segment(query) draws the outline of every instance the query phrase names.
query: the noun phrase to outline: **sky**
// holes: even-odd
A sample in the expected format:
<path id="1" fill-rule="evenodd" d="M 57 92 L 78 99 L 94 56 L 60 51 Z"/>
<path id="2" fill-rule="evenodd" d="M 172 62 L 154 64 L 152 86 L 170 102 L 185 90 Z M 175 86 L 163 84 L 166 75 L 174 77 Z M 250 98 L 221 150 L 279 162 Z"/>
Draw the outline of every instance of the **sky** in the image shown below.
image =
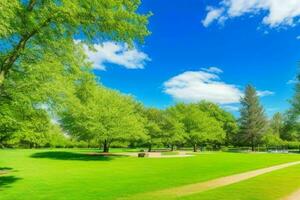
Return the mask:
<path id="1" fill-rule="evenodd" d="M 100 77 L 102 83 L 106 86 L 134 96 L 138 100 L 151 107 L 165 108 L 179 102 L 196 102 L 202 100 L 207 100 L 217 103 L 234 114 L 238 114 L 239 100 L 247 83 L 255 86 L 269 117 L 276 112 L 283 112 L 290 107 L 288 101 L 292 96 L 295 78 L 300 58 L 300 0 L 198 0 L 143 0 L 138 12 L 143 13 L 152 12 L 153 16 L 149 19 L 149 30 L 153 33 L 146 38 L 144 44 L 136 44 L 132 50 L 125 44 L 108 41 L 101 45 L 95 44 L 96 52 L 91 52 L 86 47 L 86 52 L 95 67 L 94 71 L 96 75 Z"/>

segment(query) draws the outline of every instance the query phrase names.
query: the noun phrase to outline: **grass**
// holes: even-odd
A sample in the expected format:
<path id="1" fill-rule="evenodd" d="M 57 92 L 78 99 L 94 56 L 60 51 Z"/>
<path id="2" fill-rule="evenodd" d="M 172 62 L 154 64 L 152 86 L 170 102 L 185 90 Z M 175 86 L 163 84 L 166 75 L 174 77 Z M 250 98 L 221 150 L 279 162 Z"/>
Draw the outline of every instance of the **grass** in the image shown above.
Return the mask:
<path id="1" fill-rule="evenodd" d="M 184 200 L 239 200 L 273 200 L 280 199 L 287 196 L 292 193 L 300 189 L 300 166 L 298 165 L 263 175 L 238 183 L 201 193 L 182 198 L 179 199 Z"/>
<path id="2" fill-rule="evenodd" d="M 11 169 L 9 173 L 4 175 L 0 176 L 0 200 L 29 200 L 33 199 L 38 200 L 78 200 L 103 199 L 107 200 L 116 199 L 123 196 L 128 196 L 140 193 L 164 189 L 208 180 L 224 176 L 292 161 L 300 160 L 300 155 L 268 154 L 215 153 L 203 154 L 198 154 L 193 157 L 153 159 L 149 158 L 135 158 L 123 156 L 112 156 L 108 157 L 83 154 L 94 150 L 68 150 L 63 149 L 59 150 L 0 150 L 0 167 Z"/>

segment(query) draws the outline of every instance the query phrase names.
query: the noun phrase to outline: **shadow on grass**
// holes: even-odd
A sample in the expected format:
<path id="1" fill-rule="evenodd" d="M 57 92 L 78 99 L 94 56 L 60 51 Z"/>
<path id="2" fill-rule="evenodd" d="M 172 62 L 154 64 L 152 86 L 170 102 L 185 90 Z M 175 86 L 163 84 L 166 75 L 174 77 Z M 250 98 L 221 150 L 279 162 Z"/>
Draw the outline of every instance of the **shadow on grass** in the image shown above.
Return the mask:
<path id="1" fill-rule="evenodd" d="M 4 171 L 8 170 L 12 170 L 12 168 L 8 167 L 0 167 L 0 172 L 2 170 L 6 170 Z"/>
<path id="2" fill-rule="evenodd" d="M 5 188 L 10 187 L 11 184 L 21 179 L 14 176 L 0 176 L 0 192 Z"/>
<path id="3" fill-rule="evenodd" d="M 116 155 L 111 155 L 91 154 L 75 153 L 71 152 L 55 151 L 51 151 L 47 152 L 43 152 L 35 153 L 30 156 L 33 158 L 45 158 L 59 160 L 65 160 L 84 161 L 108 161 L 112 160 L 117 157 L 122 157 L 124 156 Z"/>

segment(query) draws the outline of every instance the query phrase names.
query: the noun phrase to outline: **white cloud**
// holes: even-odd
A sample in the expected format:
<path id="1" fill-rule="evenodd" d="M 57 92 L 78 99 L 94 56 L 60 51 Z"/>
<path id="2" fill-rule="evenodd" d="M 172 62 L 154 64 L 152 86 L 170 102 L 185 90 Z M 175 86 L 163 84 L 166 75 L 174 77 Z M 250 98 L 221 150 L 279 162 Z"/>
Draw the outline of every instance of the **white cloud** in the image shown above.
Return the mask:
<path id="1" fill-rule="evenodd" d="M 237 85 L 231 84 L 226 83 L 220 80 L 219 74 L 223 72 L 222 70 L 216 67 L 212 67 L 208 68 L 202 68 L 198 71 L 187 71 L 171 78 L 164 83 L 164 93 L 171 95 L 171 97 L 178 101 L 189 102 L 197 102 L 203 100 L 214 102 L 219 104 L 223 104 L 225 109 L 232 111 L 237 111 L 238 107 L 234 105 L 227 105 L 232 104 L 239 103 L 240 99 L 243 95 L 243 91 L 241 91 Z M 263 97 L 273 95 L 276 93 L 268 90 L 258 90 L 257 92 L 258 96 Z"/>
<path id="2" fill-rule="evenodd" d="M 222 9 L 215 9 L 211 7 L 207 7 L 208 13 L 205 19 L 203 21 L 202 19 L 202 24 L 206 27 L 208 27 L 212 22 L 216 20 L 220 22 L 222 21 L 219 21 L 223 18 L 221 18 L 224 11 L 224 9 L 220 8 Z"/>
<path id="3" fill-rule="evenodd" d="M 140 69 L 144 68 L 146 61 L 149 61 L 150 59 L 147 54 L 144 53 L 135 48 L 130 49 L 127 44 L 123 44 L 111 42 L 105 42 L 102 44 L 94 44 L 93 48 L 94 46 L 95 51 L 91 50 L 85 45 L 83 45 L 84 50 L 89 59 L 93 64 L 95 69 L 105 70 L 106 69 L 106 65 L 104 64 L 114 64 L 125 67 L 125 68 L 130 69 Z"/>
<path id="4" fill-rule="evenodd" d="M 206 100 L 221 104 L 225 104 L 238 103 L 242 94 L 239 88 L 235 85 L 225 83 L 221 81 L 217 73 L 220 73 L 220 71 L 210 72 L 205 69 L 198 71 L 188 71 L 178 75 L 170 79 L 164 83 L 164 93 L 171 95 L 175 99 L 179 101 L 190 102 L 196 102 L 202 100 Z"/>
<path id="5" fill-rule="evenodd" d="M 260 91 L 258 89 L 257 94 L 257 95 L 261 97 L 274 95 L 275 93 L 271 91 L 268 90 Z"/>
<path id="6" fill-rule="evenodd" d="M 300 40 L 300 35 L 295 38 L 298 40 Z"/>
<path id="7" fill-rule="evenodd" d="M 232 18 L 239 17 L 246 14 L 252 14 L 250 15 L 260 14 L 264 15 L 262 22 L 267 25 L 271 27 L 277 27 L 281 25 L 294 26 L 300 21 L 298 19 L 300 15 L 300 0 L 222 0 L 218 7 L 213 8 L 209 6 L 207 7 L 208 12 L 205 19 L 203 21 L 203 25 L 206 27 L 215 21 L 223 23 L 226 19 Z"/>
<path id="8" fill-rule="evenodd" d="M 212 73 L 216 73 L 217 74 L 223 73 L 223 72 L 220 68 L 214 67 L 211 67 L 207 68 L 201 68 L 201 70 Z"/>
<path id="9" fill-rule="evenodd" d="M 287 84 L 296 84 L 297 82 L 297 78 L 294 78 L 288 81 L 287 80 Z"/>

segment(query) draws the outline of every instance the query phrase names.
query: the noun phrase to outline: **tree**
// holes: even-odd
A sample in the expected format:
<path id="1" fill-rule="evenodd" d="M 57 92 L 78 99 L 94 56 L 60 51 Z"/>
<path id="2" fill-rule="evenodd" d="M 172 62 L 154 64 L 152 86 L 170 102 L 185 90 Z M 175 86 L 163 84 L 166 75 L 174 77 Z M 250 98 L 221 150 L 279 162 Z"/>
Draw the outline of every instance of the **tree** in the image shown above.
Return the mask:
<path id="1" fill-rule="evenodd" d="M 0 144 L 4 145 L 21 144 L 26 147 L 43 146 L 45 143 L 46 134 L 51 126 L 51 120 L 60 108 L 63 108 L 65 104 L 75 98 L 75 93 L 80 85 L 81 80 L 86 77 L 94 82 L 94 77 L 90 71 L 90 66 L 85 62 L 85 58 L 80 53 L 80 48 L 75 44 L 64 51 L 61 58 L 55 57 L 53 52 L 46 52 L 42 61 L 38 63 L 34 62 L 30 64 L 23 62 L 17 64 L 21 67 L 17 70 L 10 71 L 10 76 L 6 78 L 2 85 L 2 91 L 0 94 Z"/>
<path id="2" fill-rule="evenodd" d="M 197 103 L 198 108 L 202 111 L 207 113 L 209 116 L 214 118 L 219 122 L 223 124 L 222 126 L 224 130 L 226 133 L 226 144 L 230 144 L 234 143 L 234 140 L 238 131 L 238 125 L 236 120 L 234 116 L 230 113 L 221 108 L 220 106 L 214 103 L 209 102 L 205 101 L 200 101 L 202 102 Z"/>
<path id="3" fill-rule="evenodd" d="M 284 121 L 284 125 L 283 130 L 281 134 L 281 137 L 286 140 L 293 141 L 300 141 L 300 122 L 299 118 L 300 114 L 300 72 L 297 76 L 297 81 L 295 85 L 294 91 L 294 95 L 292 99 L 290 100 L 291 108 L 287 111 L 286 116 Z"/>
<path id="4" fill-rule="evenodd" d="M 245 95 L 241 99 L 240 120 L 239 119 L 240 125 L 240 133 L 239 137 L 242 143 L 242 144 L 251 145 L 252 151 L 255 151 L 255 148 L 259 143 L 263 133 L 266 131 L 266 118 L 264 112 L 264 110 L 259 101 L 259 99 L 256 91 L 254 87 L 250 85 L 248 85 L 245 90 Z"/>
<path id="5" fill-rule="evenodd" d="M 225 133 L 222 127 L 223 124 L 218 121 L 214 118 L 209 116 L 207 113 L 200 110 L 197 104 L 177 104 L 169 109 L 173 116 L 176 116 L 179 121 L 183 124 L 187 142 L 192 145 L 195 151 L 197 151 L 198 146 L 203 146 L 207 144 L 222 144 L 225 139 Z"/>
<path id="6" fill-rule="evenodd" d="M 276 136 L 280 136 L 284 125 L 283 116 L 282 117 L 281 113 L 277 112 L 278 113 L 275 113 L 270 121 L 270 125 L 269 125 L 272 130 L 273 134 L 278 135 Z"/>
<path id="7" fill-rule="evenodd" d="M 145 127 L 147 135 L 148 136 L 146 142 L 148 146 L 148 151 L 151 152 L 152 150 L 153 145 L 162 143 L 163 133 L 162 127 L 163 125 L 163 113 L 161 110 L 153 108 L 143 108 L 143 115 L 145 119 Z"/>
<path id="8" fill-rule="evenodd" d="M 163 120 L 162 129 L 161 127 L 163 134 L 163 143 L 170 147 L 172 152 L 174 150 L 174 146 L 183 144 L 185 140 L 184 124 L 179 121 L 167 111 L 166 110 L 163 114 Z"/>
<path id="9" fill-rule="evenodd" d="M 94 90 L 89 98 L 83 100 L 82 97 L 69 104 L 69 106 L 60 113 L 60 122 L 65 131 L 79 140 L 84 140 L 88 142 L 92 141 L 97 141 L 100 147 L 103 147 L 103 152 L 109 152 L 110 145 L 114 142 L 122 142 L 138 140 L 142 137 L 145 137 L 145 131 L 142 117 L 135 111 L 136 104 L 131 97 L 122 95 L 115 91 L 109 90 L 100 86 L 95 86 Z M 84 94 L 83 92 L 78 94 Z"/>
<path id="10" fill-rule="evenodd" d="M 74 39 L 80 35 L 83 37 L 82 41 L 88 44 L 97 41 L 101 41 L 110 40 L 132 44 L 135 39 L 142 41 L 145 36 L 149 34 L 146 26 L 148 20 L 149 14 L 143 15 L 136 12 L 140 4 L 140 0 L 124 0 L 120 1 L 110 0 L 59 0 L 55 1 L 47 0 L 29 0 L 25 1 L 21 0 L 2 0 L 0 3 L 0 38 L 2 47 L 0 51 L 0 82 L 1 90 L 3 82 L 8 76 L 12 70 L 16 70 L 21 68 L 20 63 L 39 63 L 47 52 L 53 52 L 56 59 L 61 57 L 61 54 L 67 49 L 74 44 Z M 27 71 L 19 70 L 25 73 Z"/>
<path id="11" fill-rule="evenodd" d="M 265 144 L 267 149 L 271 147 L 276 147 L 276 148 L 282 145 L 283 143 L 283 142 L 279 136 L 280 135 L 274 134 L 272 131 L 274 130 L 270 129 L 262 136 L 262 144 L 263 142 L 264 146 Z"/>

